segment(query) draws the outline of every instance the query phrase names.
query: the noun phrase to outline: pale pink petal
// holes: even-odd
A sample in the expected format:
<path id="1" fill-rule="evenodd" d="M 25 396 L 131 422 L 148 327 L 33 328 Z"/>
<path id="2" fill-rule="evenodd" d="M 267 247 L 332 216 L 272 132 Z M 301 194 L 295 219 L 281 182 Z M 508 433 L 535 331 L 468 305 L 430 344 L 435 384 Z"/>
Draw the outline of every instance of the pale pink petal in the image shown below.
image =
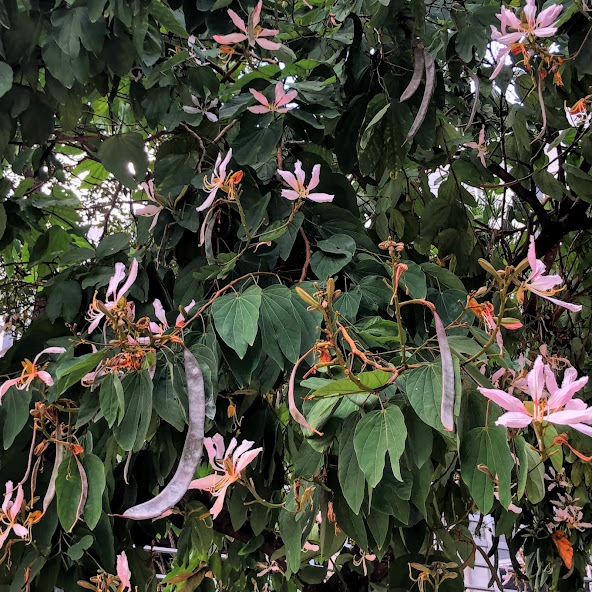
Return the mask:
<path id="1" fill-rule="evenodd" d="M 251 106 L 247 107 L 247 110 L 255 114 L 264 114 L 270 112 L 270 107 L 268 107 L 260 105 L 255 105 L 257 106 Z"/>
<path id="2" fill-rule="evenodd" d="M 525 414 L 528 414 L 526 407 L 522 401 L 504 391 L 497 389 L 490 389 L 478 387 L 478 390 L 485 396 L 490 399 L 504 409 L 508 411 Z"/>
<path id="3" fill-rule="evenodd" d="M 541 28 L 534 31 L 535 36 L 541 38 L 546 38 L 551 37 L 555 35 L 557 31 L 557 28 L 553 27 L 544 27 L 546 28 Z"/>
<path id="4" fill-rule="evenodd" d="M 12 494 L 14 490 L 12 481 L 8 481 L 5 485 L 5 495 L 2 506 L 2 510 L 6 515 L 12 504 Z"/>
<path id="5" fill-rule="evenodd" d="M 118 290 L 116 300 L 117 301 L 126 294 L 136 280 L 138 272 L 138 259 L 133 259 L 129 270 L 129 274 L 127 279 L 123 286 Z"/>
<path id="6" fill-rule="evenodd" d="M 131 572 L 129 568 L 128 560 L 125 552 L 123 552 L 117 556 L 116 570 L 122 586 L 121 591 L 122 592 L 126 590 L 131 591 Z"/>
<path id="7" fill-rule="evenodd" d="M 562 283 L 562 277 L 556 274 L 552 275 L 544 275 L 540 274 L 536 279 L 529 281 L 527 287 L 531 286 L 535 289 L 541 291 L 545 291 L 553 289 L 556 286 Z"/>
<path id="8" fill-rule="evenodd" d="M 19 485 L 16 490 L 16 496 L 14 502 L 11 506 L 8 512 L 13 521 L 20 511 L 24 500 L 24 492 L 21 486 Z"/>
<path id="9" fill-rule="evenodd" d="M 155 315 L 161 323 L 165 329 L 169 329 L 168 323 L 166 319 L 166 314 L 161 302 L 159 299 L 154 299 L 153 306 L 155 311 Z"/>
<path id="10" fill-rule="evenodd" d="M 559 389 L 549 398 L 548 403 L 549 408 L 554 409 L 563 407 L 567 402 L 571 400 L 575 393 L 582 389 L 588 383 L 588 377 L 584 376 L 573 382 Z"/>
<path id="11" fill-rule="evenodd" d="M 224 478 L 224 476 L 215 473 L 198 479 L 192 480 L 190 486 L 189 484 L 189 489 L 209 490 L 213 490 Z"/>
<path id="12" fill-rule="evenodd" d="M 308 195 L 308 198 L 312 201 L 319 203 L 329 202 L 333 201 L 333 200 L 335 196 L 331 194 L 323 193 L 312 193 Z"/>
<path id="13" fill-rule="evenodd" d="M 537 9 L 535 0 L 527 0 L 523 11 L 526 17 L 528 25 L 532 28 L 535 23 L 535 18 Z"/>
<path id="14" fill-rule="evenodd" d="M 307 188 L 311 190 L 317 187 L 319 183 L 320 177 L 320 173 L 321 165 L 317 164 L 313 166 L 311 179 L 309 184 Z"/>
<path id="15" fill-rule="evenodd" d="M 550 297 L 545 294 L 533 289 L 529 290 L 542 298 L 547 300 L 553 303 L 558 306 L 565 308 L 573 312 L 577 312 L 581 311 L 582 307 L 581 305 L 577 305 L 565 302 L 555 298 Z"/>
<path id="16" fill-rule="evenodd" d="M 267 29 L 263 29 L 258 33 L 257 37 L 265 37 L 276 36 L 280 32 L 279 30 Z M 277 46 L 281 45 L 278 42 Z"/>
<path id="17" fill-rule="evenodd" d="M 204 445 L 208 454 L 209 461 L 211 466 L 216 470 L 219 469 L 216 462 L 216 458 L 222 458 L 218 456 L 214 441 L 212 438 L 204 438 Z"/>
<path id="18" fill-rule="evenodd" d="M 224 460 L 230 457 L 236 448 L 238 443 L 235 437 L 233 437 L 230 442 L 226 450 L 226 452 L 224 456 Z"/>
<path id="19" fill-rule="evenodd" d="M 281 106 L 288 104 L 294 100 L 297 97 L 298 93 L 296 90 L 294 90 L 287 93 L 285 93 L 281 100 L 277 103 L 278 108 L 279 107 L 283 107 Z"/>
<path id="20" fill-rule="evenodd" d="M 185 113 L 190 114 L 196 114 L 202 112 L 202 109 L 197 107 L 185 106 L 182 107 L 182 108 Z"/>
<path id="21" fill-rule="evenodd" d="M 277 173 L 292 189 L 293 189 L 297 192 L 299 188 L 297 180 L 293 173 L 279 169 L 278 168 Z"/>
<path id="22" fill-rule="evenodd" d="M 241 444 L 234 452 L 233 457 L 237 460 L 241 455 L 252 447 L 254 443 L 254 441 L 244 440 Z"/>
<path id="23" fill-rule="evenodd" d="M 52 376 L 47 372 L 45 371 L 40 371 L 37 373 L 37 377 L 41 380 L 48 386 L 52 386 L 54 383 Z"/>
<path id="24" fill-rule="evenodd" d="M 141 216 L 153 216 L 161 211 L 161 206 L 149 204 L 135 208 L 134 211 L 135 214 Z"/>
<path id="25" fill-rule="evenodd" d="M 246 25 L 244 20 L 240 18 L 236 12 L 230 9 L 227 12 L 232 21 L 237 28 L 245 33 L 246 33 Z"/>
<path id="26" fill-rule="evenodd" d="M 4 382 L 0 388 L 0 402 L 5 393 L 6 393 L 11 386 L 16 385 L 20 382 L 20 376 L 19 378 L 11 379 Z"/>
<path id="27" fill-rule="evenodd" d="M 205 115 L 209 121 L 213 122 L 214 123 L 218 121 L 218 117 L 214 113 L 208 112 L 206 112 Z"/>
<path id="28" fill-rule="evenodd" d="M 498 76 L 505 64 L 505 59 L 503 59 L 508 52 L 510 50 L 504 50 L 498 54 L 497 59 L 498 59 L 498 63 L 492 74 L 489 79 L 489 80 L 493 80 Z"/>
<path id="29" fill-rule="evenodd" d="M 234 34 L 222 35 L 213 35 L 214 40 L 221 44 L 227 44 L 238 43 L 247 39 L 247 35 L 240 33 L 232 33 Z"/>
<path id="30" fill-rule="evenodd" d="M 544 364 L 542 356 L 538 356 L 534 363 L 533 368 L 528 374 L 527 377 L 529 393 L 535 404 L 537 406 L 544 389 L 545 383 L 544 368 Z"/>
<path id="31" fill-rule="evenodd" d="M 565 425 L 569 425 L 573 423 L 577 423 L 584 422 L 590 419 L 590 409 L 584 410 L 571 410 L 559 411 L 552 413 L 544 417 L 550 422 Z"/>
<path id="32" fill-rule="evenodd" d="M 117 288 L 125 276 L 126 269 L 124 264 L 120 262 L 115 264 L 115 270 L 114 275 L 110 278 L 106 295 L 106 299 L 109 299 L 110 295 L 114 297 L 116 292 Z"/>
<path id="33" fill-rule="evenodd" d="M 552 370 L 550 366 L 545 365 L 545 376 L 546 386 L 548 391 L 552 396 L 559 388 L 556 381 L 555 375 Z M 564 385 L 565 383 L 565 377 L 564 379 Z M 567 375 L 567 370 L 566 373 Z"/>
<path id="34" fill-rule="evenodd" d="M 527 426 L 532 422 L 532 417 L 528 415 L 522 413 L 514 412 L 509 412 L 504 414 L 496 421 L 496 425 L 501 425 L 505 427 L 514 428 L 522 428 Z"/>
<path id="35" fill-rule="evenodd" d="M 543 27 L 547 27 L 552 24 L 563 10 L 563 5 L 554 4 L 540 12 L 536 20 L 537 25 Z"/>
<path id="36" fill-rule="evenodd" d="M 536 251 L 534 235 L 531 238 L 527 256 L 529 264 L 534 273 L 538 275 L 537 272 L 541 273 L 540 272 L 540 264 L 541 262 L 537 259 L 536 255 Z M 544 272 L 544 265 L 543 270 Z"/>
<path id="37" fill-rule="evenodd" d="M 479 149 L 479 144 L 473 141 L 469 142 L 468 141 L 465 145 L 470 148 L 477 149 Z"/>
<path id="38" fill-rule="evenodd" d="M 219 493 L 213 506 L 210 511 L 210 513 L 214 519 L 218 516 L 222 509 L 223 508 L 225 496 L 227 488 L 223 488 Z"/>
<path id="39" fill-rule="evenodd" d="M 249 89 L 249 91 L 255 98 L 258 101 L 267 107 L 269 107 L 269 102 L 265 95 L 262 93 L 254 89 Z"/>
<path id="40" fill-rule="evenodd" d="M 524 32 L 515 32 L 513 33 L 509 33 L 501 36 L 496 39 L 496 41 L 504 45 L 510 45 L 519 41 L 524 36 Z"/>
<path id="41" fill-rule="evenodd" d="M 281 195 L 287 199 L 291 200 L 293 201 L 298 199 L 300 194 L 296 191 L 284 189 L 283 191 L 282 189 Z"/>
<path id="42" fill-rule="evenodd" d="M 213 436 L 210 440 L 212 441 L 215 451 L 214 458 L 219 459 L 223 459 L 225 456 L 225 447 L 224 440 L 222 435 L 218 433 Z"/>
<path id="43" fill-rule="evenodd" d="M 21 538 L 26 538 L 28 535 L 28 530 L 25 526 L 18 524 L 14 524 L 13 526 L 13 530 L 16 535 Z"/>
<path id="44" fill-rule="evenodd" d="M 264 33 L 261 33 L 259 37 L 257 37 L 256 41 L 259 45 L 265 49 L 273 51 L 277 50 L 281 47 L 281 43 L 272 42 L 272 41 L 264 39 L 259 38 Z"/>
<path id="45" fill-rule="evenodd" d="M 275 96 L 275 102 L 276 106 L 279 106 L 285 95 L 284 86 L 282 82 L 280 80 L 275 86 L 274 92 Z"/>
<path id="46" fill-rule="evenodd" d="M 219 173 L 220 178 L 225 178 L 226 176 L 226 168 L 230 161 L 232 157 L 232 149 L 230 149 L 222 162 L 220 166 Z"/>
<path id="47" fill-rule="evenodd" d="M 249 464 L 252 462 L 263 449 L 261 448 L 257 448 L 244 453 L 237 462 L 236 467 L 236 472 L 239 473 Z"/>
<path id="48" fill-rule="evenodd" d="M 60 347 L 50 347 L 44 349 L 36 355 L 33 361 L 33 365 L 36 365 L 39 358 L 44 354 L 59 354 L 64 353 L 66 352 L 66 348 Z"/>
<path id="49" fill-rule="evenodd" d="M 259 1 L 255 7 L 252 14 L 252 21 L 254 29 L 259 23 L 260 21 L 260 16 L 262 8 L 262 0 L 259 0 Z"/>
<path id="50" fill-rule="evenodd" d="M 209 194 L 205 201 L 199 206 L 195 209 L 199 212 L 200 212 L 208 208 L 212 205 L 215 200 L 216 195 L 218 188 L 219 187 L 215 187 Z"/>
<path id="51" fill-rule="evenodd" d="M 305 182 L 305 174 L 302 168 L 302 164 L 300 160 L 297 160 L 295 164 L 295 176 L 300 186 L 304 186 Z M 297 189 L 297 187 L 294 188 Z"/>

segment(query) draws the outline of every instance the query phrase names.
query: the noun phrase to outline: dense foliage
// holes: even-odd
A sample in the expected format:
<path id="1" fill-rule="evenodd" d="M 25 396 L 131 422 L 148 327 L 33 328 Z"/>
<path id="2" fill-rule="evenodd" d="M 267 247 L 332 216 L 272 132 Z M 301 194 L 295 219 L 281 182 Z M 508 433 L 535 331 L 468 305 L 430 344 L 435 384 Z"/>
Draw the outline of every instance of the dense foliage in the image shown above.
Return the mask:
<path id="1" fill-rule="evenodd" d="M 0 0 L 0 310 L 16 341 L 0 360 L 1 482 L 7 484 L 0 517 L 1 590 L 66 590 L 327 590 L 463 590 L 463 573 L 480 554 L 492 569 L 492 586 L 500 586 L 496 556 L 475 544 L 468 520 L 478 512 L 494 517 L 496 538 L 506 535 L 518 584 L 571 592 L 582 587 L 592 540 L 592 417 L 586 373 L 590 372 L 592 145 L 589 129 L 592 77 L 592 14 L 581 0 L 556 6 L 412 0 L 45 0 Z M 179 548 L 175 559 L 150 551 L 152 546 Z"/>

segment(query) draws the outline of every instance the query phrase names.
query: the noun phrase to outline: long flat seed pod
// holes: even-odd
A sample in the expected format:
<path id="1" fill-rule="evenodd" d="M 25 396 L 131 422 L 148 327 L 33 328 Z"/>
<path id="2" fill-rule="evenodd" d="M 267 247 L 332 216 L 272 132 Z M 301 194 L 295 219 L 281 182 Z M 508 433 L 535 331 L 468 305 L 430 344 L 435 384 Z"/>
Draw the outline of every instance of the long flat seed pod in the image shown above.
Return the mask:
<path id="1" fill-rule="evenodd" d="M 77 464 L 81 480 L 81 494 L 77 508 L 75 520 L 68 532 L 72 532 L 74 527 L 80 518 L 86 502 L 88 493 L 88 480 L 85 469 L 83 467 L 77 455 L 75 453 L 74 458 Z"/>
<path id="2" fill-rule="evenodd" d="M 414 50 L 414 71 L 410 82 L 400 97 L 400 102 L 403 102 L 407 100 L 415 93 L 419 86 L 423 75 L 424 67 L 424 57 L 422 48 L 416 47 Z"/>
<path id="3" fill-rule="evenodd" d="M 436 331 L 442 362 L 442 389 L 441 420 L 443 425 L 446 430 L 451 432 L 454 431 L 454 416 L 455 394 L 454 366 L 451 352 L 447 338 L 445 329 L 439 315 L 434 311 L 434 315 Z"/>
<path id="4" fill-rule="evenodd" d="M 413 123 L 407 135 L 407 140 L 413 138 L 421 126 L 426 117 L 432 95 L 434 90 L 435 82 L 435 64 L 429 53 L 424 48 L 423 52 L 426 77 L 424 93 L 420 107 Z"/>
<path id="5" fill-rule="evenodd" d="M 312 348 L 302 356 L 295 364 L 290 376 L 288 388 L 288 401 L 290 414 L 294 420 L 302 426 L 307 428 L 319 435 L 322 436 L 323 434 L 308 424 L 308 423 L 303 415 L 297 408 L 295 403 L 294 394 L 296 373 L 300 364 L 314 348 Z"/>
<path id="6" fill-rule="evenodd" d="M 62 461 L 64 454 L 64 446 L 60 444 L 56 444 L 56 452 L 55 456 L 54 465 L 52 471 L 48 488 L 44 497 L 43 504 L 43 515 L 46 512 L 51 502 L 55 496 L 56 490 L 56 483 L 59 467 Z"/>
<path id="7" fill-rule="evenodd" d="M 479 99 L 480 87 L 479 78 L 469 67 L 465 65 L 468 73 L 475 86 L 474 95 L 474 100 L 471 111 L 469 119 L 465 127 L 465 131 L 469 129 L 473 122 L 477 110 L 480 102 Z"/>
<path id="8" fill-rule="evenodd" d="M 202 454 L 205 418 L 205 392 L 202 371 L 195 357 L 188 348 L 184 347 L 183 351 L 188 390 L 189 408 L 189 426 L 182 454 L 175 474 L 166 487 L 153 499 L 128 509 L 121 517 L 137 520 L 142 520 L 155 518 L 161 515 L 179 502 L 188 489 Z"/>

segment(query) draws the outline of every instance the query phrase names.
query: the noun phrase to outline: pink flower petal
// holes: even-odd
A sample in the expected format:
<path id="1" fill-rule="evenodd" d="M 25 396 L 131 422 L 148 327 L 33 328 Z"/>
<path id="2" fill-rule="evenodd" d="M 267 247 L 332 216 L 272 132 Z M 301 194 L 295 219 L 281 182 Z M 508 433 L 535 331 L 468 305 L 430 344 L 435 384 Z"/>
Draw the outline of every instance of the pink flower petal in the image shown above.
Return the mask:
<path id="1" fill-rule="evenodd" d="M 478 387 L 478 390 L 485 396 L 497 404 L 505 410 L 528 415 L 527 409 L 522 401 L 504 391 L 497 389 L 490 389 Z"/>
<path id="2" fill-rule="evenodd" d="M 542 298 L 547 300 L 553 303 L 558 306 L 565 308 L 573 312 L 577 312 L 581 311 L 582 307 L 581 305 L 577 305 L 565 302 L 555 298 L 548 296 L 533 289 L 529 290 Z"/>
<path id="3" fill-rule="evenodd" d="M 238 43 L 247 39 L 247 37 L 245 34 L 237 33 L 225 35 L 213 35 L 214 40 L 221 44 L 227 44 Z"/>
<path id="4" fill-rule="evenodd" d="M 0 388 L 0 402 L 5 393 L 7 392 L 10 387 L 18 384 L 20 380 L 20 376 L 19 378 L 11 379 L 4 382 Z"/>
<path id="5" fill-rule="evenodd" d="M 321 165 L 317 164 L 313 166 L 311 179 L 309 184 L 307 188 L 309 191 L 317 187 L 319 183 L 320 177 L 320 173 Z"/>
<path id="6" fill-rule="evenodd" d="M 189 489 L 209 490 L 213 490 L 223 479 L 224 481 L 224 476 L 215 473 L 198 479 L 192 480 L 190 486 L 189 484 Z"/>
<path id="7" fill-rule="evenodd" d="M 257 105 L 255 106 L 251 106 L 247 107 L 247 110 L 255 114 L 264 114 L 269 112 L 270 111 L 270 107 L 266 107 L 261 105 Z"/>
<path id="8" fill-rule="evenodd" d="M 305 183 L 305 174 L 302 168 L 302 164 L 300 160 L 297 160 L 295 164 L 295 176 L 299 184 L 299 185 L 303 187 Z M 297 189 L 297 187 L 294 188 Z"/>
<path id="9" fill-rule="evenodd" d="M 227 12 L 232 21 L 237 28 L 245 33 L 247 32 L 246 29 L 246 25 L 244 20 L 240 18 L 236 12 L 230 9 Z"/>
<path id="10" fill-rule="evenodd" d="M 285 189 L 281 191 L 282 196 L 292 201 L 297 200 L 299 197 L 299 193 L 296 191 Z"/>
<path id="11" fill-rule="evenodd" d="M 269 108 L 269 102 L 265 95 L 258 91 L 254 89 L 249 89 L 249 91 L 255 98 L 258 101 L 262 104 Z"/>
<path id="12" fill-rule="evenodd" d="M 209 194 L 207 198 L 201 205 L 196 208 L 197 211 L 200 212 L 208 208 L 212 205 L 215 200 L 216 195 L 218 188 L 219 187 L 215 187 Z"/>
<path id="13" fill-rule="evenodd" d="M 291 102 L 297 97 L 298 93 L 298 91 L 294 90 L 287 93 L 285 93 L 281 100 L 277 103 L 277 107 L 281 107 Z"/>
<path id="14" fill-rule="evenodd" d="M 277 174 L 293 189 L 297 192 L 299 188 L 297 180 L 294 174 L 288 171 L 283 171 L 285 170 L 277 169 Z"/>
<path id="15" fill-rule="evenodd" d="M 521 413 L 513 412 L 509 412 L 504 414 L 496 421 L 496 425 L 501 425 L 505 427 L 514 428 L 522 428 L 528 426 L 531 422 L 533 418 L 528 415 Z"/>
<path id="16" fill-rule="evenodd" d="M 52 376 L 47 372 L 45 371 L 40 371 L 37 373 L 37 377 L 41 380 L 48 386 L 52 386 L 54 383 Z"/>
<path id="17" fill-rule="evenodd" d="M 247 452 L 242 455 L 238 461 L 236 465 L 236 470 L 239 474 L 246 466 L 252 462 L 263 449 L 262 448 L 258 448 Z"/>
<path id="18" fill-rule="evenodd" d="M 323 193 L 312 193 L 308 195 L 308 198 L 312 201 L 319 203 L 332 202 L 335 196 L 331 194 Z"/>
<path id="19" fill-rule="evenodd" d="M 277 50 L 281 47 L 281 43 L 278 43 L 270 41 L 265 39 L 261 39 L 260 37 L 261 36 L 257 37 L 256 41 L 259 45 L 265 49 L 273 51 Z"/>
<path id="20" fill-rule="evenodd" d="M 168 323 L 166 319 L 166 314 L 161 302 L 159 299 L 154 299 L 153 306 L 155 311 L 155 315 L 161 323 L 165 329 L 169 329 Z"/>
<path id="21" fill-rule="evenodd" d="M 227 488 L 223 488 L 220 492 L 216 499 L 214 504 L 210 511 L 210 513 L 214 520 L 218 516 L 222 509 L 223 508 L 225 496 Z"/>

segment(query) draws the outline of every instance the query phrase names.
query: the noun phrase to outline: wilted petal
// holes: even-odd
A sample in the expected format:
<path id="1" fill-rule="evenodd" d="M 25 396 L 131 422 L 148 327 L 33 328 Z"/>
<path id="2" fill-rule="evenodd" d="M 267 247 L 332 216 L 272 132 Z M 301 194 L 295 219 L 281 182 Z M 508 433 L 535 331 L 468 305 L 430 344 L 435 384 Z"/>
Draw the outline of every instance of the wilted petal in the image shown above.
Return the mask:
<path id="1" fill-rule="evenodd" d="M 45 371 L 40 371 L 37 373 L 37 377 L 41 380 L 48 386 L 52 386 L 54 383 L 52 376 L 47 372 Z"/>

